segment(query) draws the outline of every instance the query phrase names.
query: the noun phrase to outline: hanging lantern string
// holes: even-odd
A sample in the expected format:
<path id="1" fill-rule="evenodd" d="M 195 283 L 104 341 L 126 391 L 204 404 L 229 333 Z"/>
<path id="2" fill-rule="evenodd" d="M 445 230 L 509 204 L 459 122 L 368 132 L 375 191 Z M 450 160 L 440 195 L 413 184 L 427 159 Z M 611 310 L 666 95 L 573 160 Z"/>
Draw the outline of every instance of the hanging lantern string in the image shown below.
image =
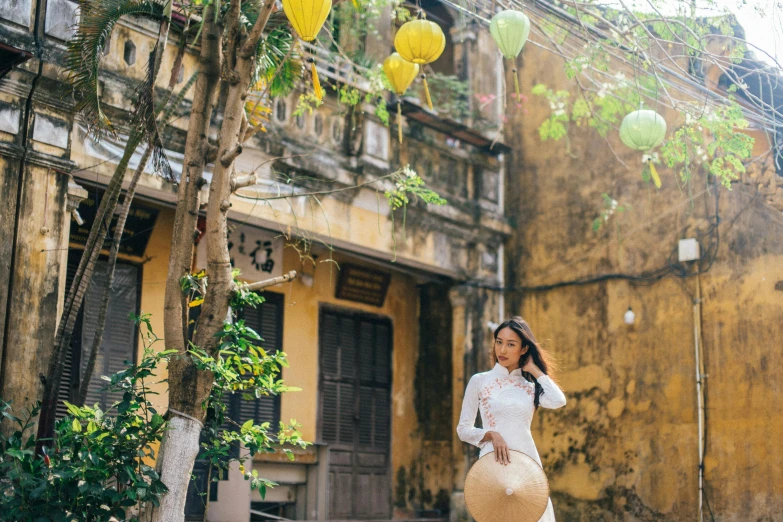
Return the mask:
<path id="1" fill-rule="evenodd" d="M 519 103 L 521 99 L 520 82 L 519 84 L 518 72 L 516 67 L 515 66 L 512 70 L 514 78 L 516 96 L 517 98 L 517 102 Z"/>

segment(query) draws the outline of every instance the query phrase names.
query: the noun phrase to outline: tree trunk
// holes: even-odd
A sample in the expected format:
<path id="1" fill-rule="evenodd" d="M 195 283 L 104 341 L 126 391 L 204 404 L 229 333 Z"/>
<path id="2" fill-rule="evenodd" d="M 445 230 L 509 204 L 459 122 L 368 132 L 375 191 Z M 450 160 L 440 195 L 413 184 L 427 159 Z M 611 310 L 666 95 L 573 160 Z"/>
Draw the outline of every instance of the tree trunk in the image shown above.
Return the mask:
<path id="1" fill-rule="evenodd" d="M 199 439 L 203 424 L 194 419 L 172 414 L 169 419 L 165 437 L 157 457 L 157 463 L 163 483 L 168 487 L 169 492 L 162 496 L 159 506 L 147 514 L 146 520 L 161 522 L 174 522 L 184 520 L 185 498 L 191 478 L 192 467 L 199 450 Z"/>
<path id="2" fill-rule="evenodd" d="M 85 402 L 88 388 L 94 371 L 95 362 L 103 337 L 111 290 L 113 283 L 117 257 L 127 218 L 134 197 L 137 184 L 152 154 L 154 144 L 150 142 L 141 158 L 127 190 L 119 214 L 109 255 L 107 279 L 101 301 L 97 326 L 84 374 L 81 379 L 76 404 L 81 406 Z M 166 105 L 171 101 L 171 96 L 178 79 L 187 42 L 183 34 L 183 39 L 177 52 L 170 76 L 167 99 L 162 103 L 157 112 L 165 114 Z M 164 48 L 160 48 L 156 55 L 156 61 L 161 61 Z"/>
<path id="3" fill-rule="evenodd" d="M 81 406 L 85 402 L 89 384 L 93 374 L 98 351 L 102 342 L 113 281 L 118 253 L 126 221 L 139 179 L 152 153 L 153 145 L 149 143 L 133 175 L 120 210 L 111 245 L 108 261 L 108 273 L 100 305 L 100 311 L 93 341 L 91 347 L 84 373 L 81 378 L 76 404 Z"/>
<path id="4" fill-rule="evenodd" d="M 180 285 L 180 278 L 190 273 L 199 207 L 199 192 L 203 184 L 203 172 L 210 146 L 207 139 L 220 75 L 220 57 L 221 29 L 215 22 L 215 2 L 207 4 L 203 17 L 199 70 L 190 117 L 174 222 L 164 305 L 164 338 L 167 349 L 176 349 L 180 353 L 169 362 L 169 392 L 170 422 L 162 442 L 156 465 L 162 480 L 170 490 L 163 496 L 160 507 L 150 509 L 146 520 L 161 522 L 183 521 L 187 489 L 194 462 L 199 450 L 199 435 L 201 427 L 197 421 L 182 416 L 181 412 L 201 422 L 205 416 L 200 401 L 188 400 L 182 397 L 199 376 L 186 353 L 188 337 L 187 304 Z M 211 374 L 202 376 L 211 382 Z"/>
<path id="5" fill-rule="evenodd" d="M 208 288 L 194 335 L 193 343 L 212 355 L 219 340 L 214 336 L 222 327 L 229 309 L 229 301 L 234 289 L 227 239 L 227 213 L 230 203 L 233 162 L 241 152 L 245 101 L 251 81 L 258 41 L 274 7 L 274 0 L 266 0 L 255 25 L 246 38 L 239 30 L 240 0 L 232 0 L 224 18 L 226 33 L 225 79 L 228 89 L 224 116 L 219 133 L 217 158 L 211 181 L 206 231 Z M 180 350 L 181 354 L 169 363 L 169 402 L 170 418 L 180 417 L 177 426 L 182 424 L 182 418 L 204 421 L 205 406 L 212 388 L 213 380 L 211 373 L 198 370 L 185 352 L 187 345 L 187 306 L 179 281 L 191 268 L 193 240 L 198 204 L 198 193 L 206 148 L 205 132 L 199 136 L 202 127 L 194 126 L 194 118 L 209 118 L 203 105 L 204 114 L 198 114 L 195 101 L 186 144 L 185 163 L 188 169 L 188 178 L 180 188 L 171 257 L 166 288 L 165 317 L 166 348 Z M 177 434 L 176 427 L 168 429 L 161 446 L 161 454 L 167 453 L 172 445 L 192 444 L 188 452 L 180 447 L 177 457 L 161 457 L 158 461 L 162 479 L 169 488 L 164 505 L 154 510 L 151 520 L 155 522 L 174 522 L 183 520 L 187 487 L 179 487 L 179 477 L 190 475 L 198 450 L 198 438 Z M 211 49 L 214 42 L 205 40 L 202 44 L 202 61 L 219 52 Z M 218 30 L 212 26 L 210 13 L 205 13 L 204 39 Z"/>

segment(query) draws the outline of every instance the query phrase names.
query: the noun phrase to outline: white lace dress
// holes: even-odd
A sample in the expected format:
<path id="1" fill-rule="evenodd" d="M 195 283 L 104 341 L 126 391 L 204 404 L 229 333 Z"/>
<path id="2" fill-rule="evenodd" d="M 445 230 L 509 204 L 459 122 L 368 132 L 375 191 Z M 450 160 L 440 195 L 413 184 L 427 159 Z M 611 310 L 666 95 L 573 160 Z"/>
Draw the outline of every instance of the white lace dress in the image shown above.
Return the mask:
<path id="1" fill-rule="evenodd" d="M 533 458 L 536 462 L 541 463 L 530 429 L 534 411 L 535 384 L 523 379 L 520 368 L 511 372 L 497 363 L 492 370 L 474 375 L 470 380 L 465 391 L 460 420 L 456 431 L 462 441 L 480 447 L 480 457 L 495 450 L 491 442 L 480 443 L 487 431 L 495 431 L 501 435 L 510 449 L 522 452 Z M 566 403 L 566 397 L 560 389 L 548 376 L 544 375 L 537 380 L 543 390 L 540 399 L 540 406 L 551 409 L 563 407 Z M 551 522 L 555 520 L 551 499 L 540 522 Z M 483 428 L 475 428 L 476 411 L 480 411 Z"/>

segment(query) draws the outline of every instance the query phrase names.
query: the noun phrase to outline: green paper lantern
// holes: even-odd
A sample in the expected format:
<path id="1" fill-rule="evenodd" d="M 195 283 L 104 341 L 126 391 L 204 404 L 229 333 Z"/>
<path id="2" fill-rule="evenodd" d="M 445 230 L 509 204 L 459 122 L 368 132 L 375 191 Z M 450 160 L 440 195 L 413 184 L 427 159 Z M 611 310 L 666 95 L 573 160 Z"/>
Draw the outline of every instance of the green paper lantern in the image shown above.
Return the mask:
<path id="1" fill-rule="evenodd" d="M 633 112 L 627 115 L 623 120 L 620 127 L 620 138 L 625 145 L 632 149 L 644 151 L 651 149 L 659 145 L 664 140 L 667 128 L 664 118 L 655 111 L 642 109 Z"/>
<path id="2" fill-rule="evenodd" d="M 496 14 L 492 19 L 490 25 L 490 33 L 504 57 L 508 59 L 515 59 L 520 53 L 528 38 L 530 30 L 530 21 L 528 17 L 520 11 L 510 10 L 505 10 Z"/>

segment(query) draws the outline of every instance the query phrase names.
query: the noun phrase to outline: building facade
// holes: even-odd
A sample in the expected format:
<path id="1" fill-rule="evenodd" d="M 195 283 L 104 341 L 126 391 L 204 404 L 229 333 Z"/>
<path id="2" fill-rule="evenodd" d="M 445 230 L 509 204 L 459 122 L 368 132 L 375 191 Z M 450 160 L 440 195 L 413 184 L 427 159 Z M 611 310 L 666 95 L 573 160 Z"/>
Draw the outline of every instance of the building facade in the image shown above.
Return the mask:
<path id="1" fill-rule="evenodd" d="M 230 236 L 232 261 L 249 283 L 297 270 L 299 279 L 266 292 L 266 303 L 242 317 L 262 335 L 265 348 L 286 351 L 291 365 L 282 375 L 287 384 L 303 390 L 256 401 L 232 400 L 229 409 L 235 420 L 275 421 L 297 419 L 305 439 L 315 443 L 292 463 L 278 455 L 258 456 L 253 465 L 261 475 L 280 484 L 262 499 L 236 471 L 210 491 L 209 521 L 248 520 L 253 512 L 300 519 L 448 518 L 454 487 L 465 468 L 466 449 L 453 441 L 465 373 L 475 371 L 477 360 L 464 360 L 464 344 L 486 345 L 487 322 L 499 320 L 504 301 L 496 293 L 459 285 L 468 279 L 498 286 L 503 280 L 503 246 L 511 231 L 503 211 L 504 145 L 496 140 L 497 127 L 481 133 L 480 122 L 496 122 L 503 91 L 498 55 L 487 51 L 489 37 L 435 2 L 430 10 L 448 30 L 448 46 L 438 71 L 463 84 L 467 92 L 492 96 L 498 102 L 480 107 L 469 93 L 462 102 L 472 110 L 455 117 L 425 111 L 416 94 L 403 100 L 405 137 L 402 145 L 367 105 L 352 111 L 330 93 L 319 108 L 295 115 L 300 91 L 273 101 L 266 132 L 254 137 L 236 163 L 238 173 L 257 173 L 259 184 L 239 191 L 232 200 Z M 117 136 L 94 141 L 73 111 L 73 100 L 60 67 L 79 12 L 70 0 L 0 2 L 0 37 L 10 64 L 0 82 L 0 206 L 2 213 L 0 276 L 2 355 L 0 395 L 19 407 L 39 398 L 62 302 L 105 188 L 123 151 L 134 88 L 143 77 L 158 30 L 151 21 L 123 18 L 114 30 L 102 61 L 102 103 L 118 129 Z M 150 312 L 154 330 L 162 335 L 164 288 L 177 190 L 148 167 L 142 176 L 123 237 L 108 313 L 107 328 L 96 365 L 96 376 L 114 373 L 142 352 L 128 313 Z M 314 202 L 311 198 L 259 201 L 297 184 L 303 189 L 348 188 L 384 175 L 408 164 L 450 203 L 439 208 L 414 202 L 408 209 L 404 229 L 375 187 L 347 190 Z M 101 260 L 78 320 L 59 396 L 71 400 L 78 388 L 92 339 L 106 268 Z M 362 72 L 334 55 L 319 54 L 320 73 L 327 86 L 347 83 L 363 92 Z M 163 139 L 175 174 L 181 171 L 189 94 Z M 186 513 L 191 520 L 203 519 L 206 469 L 197 461 Z M 368 50 L 382 60 L 391 50 L 391 19 L 379 30 L 386 40 L 368 42 Z M 91 381 L 87 402 L 109 404 L 113 398 L 96 378 Z M 179 88 L 197 69 L 197 53 L 186 52 Z M 160 71 L 170 71 L 175 50 L 171 40 Z M 202 266 L 204 253 L 196 249 L 194 271 Z M 142 155 L 139 150 L 128 167 L 128 179 Z M 167 389 L 160 387 L 159 405 L 165 410 Z M 304 257 L 299 247 L 312 244 Z"/>
<path id="2" fill-rule="evenodd" d="M 778 440 L 783 431 L 780 403 L 783 260 L 782 245 L 783 178 L 769 162 L 758 162 L 727 192 L 694 180 L 692 199 L 678 190 L 673 173 L 661 168 L 664 188 L 658 192 L 616 161 L 613 151 L 622 150 L 614 136 L 607 142 L 591 130 L 570 129 L 570 156 L 559 143 L 542 143 L 536 128 L 550 114 L 547 100 L 530 96 L 522 110 L 510 109 L 504 133 L 498 137 L 506 94 L 499 59 L 487 32 L 436 1 L 421 5 L 449 31 L 446 50 L 434 72 L 455 75 L 467 90 L 467 114 L 424 111 L 416 91 L 402 102 L 405 137 L 402 146 L 367 106 L 351 112 L 331 93 L 320 108 L 295 115 L 299 93 L 274 101 L 266 133 L 256 136 L 238 159 L 238 171 L 259 173 L 259 185 L 241 190 L 232 201 L 231 254 L 244 279 L 252 282 L 297 269 L 299 279 L 266 292 L 266 303 L 243 316 L 264 338 L 266 348 L 286 351 L 291 364 L 282 378 L 303 390 L 257 401 L 232 400 L 229 409 L 236 419 L 296 420 L 312 445 L 292 462 L 277 454 L 256 457 L 254 469 L 279 484 L 262 500 L 235 471 L 210 490 L 209 521 L 263 519 L 263 513 L 298 520 L 468 519 L 463 496 L 464 476 L 478 453 L 457 439 L 454 433 L 467 378 L 489 366 L 490 328 L 508 313 L 521 314 L 560 361 L 560 382 L 569 400 L 565 410 L 537 413 L 532 429 L 549 478 L 558 520 L 691 520 L 698 515 L 698 433 L 694 338 L 703 351 L 706 396 L 704 490 L 711 514 L 718 521 L 776 520 L 783 507 Z M 71 0 L 0 0 L 0 397 L 22 405 L 39 396 L 66 287 L 104 188 L 113 172 L 128 130 L 119 125 L 119 137 L 95 142 L 87 137 L 59 68 L 77 11 Z M 162 334 L 162 307 L 177 189 L 149 169 L 142 177 L 123 240 L 104 341 L 95 373 L 112 373 L 141 352 L 127 312 L 151 312 L 154 329 Z M 123 121 L 157 35 L 154 24 L 125 18 L 115 28 L 104 60 L 103 101 L 116 123 Z M 309 189 L 349 188 L 408 164 L 450 203 L 442 207 L 410 206 L 404 233 L 375 189 L 348 190 L 319 200 L 262 201 L 292 180 Z M 667 264 L 679 239 L 696 237 L 714 261 L 692 277 L 640 282 L 605 274 L 639 275 Z M 99 268 L 80 317 L 60 396 L 67 399 L 79 384 L 83 352 L 90 346 L 103 273 Z M 523 93 L 539 82 L 558 90 L 572 88 L 558 57 L 530 45 L 518 62 Z M 362 71 L 314 48 L 324 82 L 347 83 L 363 92 Z M 166 132 L 167 155 L 175 171 L 181 170 L 189 96 Z M 198 461 L 187 511 L 189 519 L 203 520 L 205 467 Z M 613 217 L 617 226 L 591 230 L 605 193 L 631 208 Z M 365 49 L 379 62 L 391 51 L 391 23 Z M 703 83 L 689 88 L 723 94 L 719 71 L 705 71 Z M 179 86 L 197 70 L 196 54 L 188 52 Z M 95 383 L 87 400 L 108 402 L 112 399 Z M 661 111 L 670 125 L 678 123 L 677 111 Z M 171 70 L 172 48 L 165 54 L 162 71 Z M 636 315 L 632 326 L 623 321 L 629 306 Z M 204 257 L 196 251 L 193 269 L 201 268 Z M 310 243 L 309 258 L 294 247 Z M 629 166 L 639 158 L 619 152 Z M 761 147 L 767 137 L 751 129 Z M 161 386 L 160 407 L 166 406 L 166 390 Z"/>

